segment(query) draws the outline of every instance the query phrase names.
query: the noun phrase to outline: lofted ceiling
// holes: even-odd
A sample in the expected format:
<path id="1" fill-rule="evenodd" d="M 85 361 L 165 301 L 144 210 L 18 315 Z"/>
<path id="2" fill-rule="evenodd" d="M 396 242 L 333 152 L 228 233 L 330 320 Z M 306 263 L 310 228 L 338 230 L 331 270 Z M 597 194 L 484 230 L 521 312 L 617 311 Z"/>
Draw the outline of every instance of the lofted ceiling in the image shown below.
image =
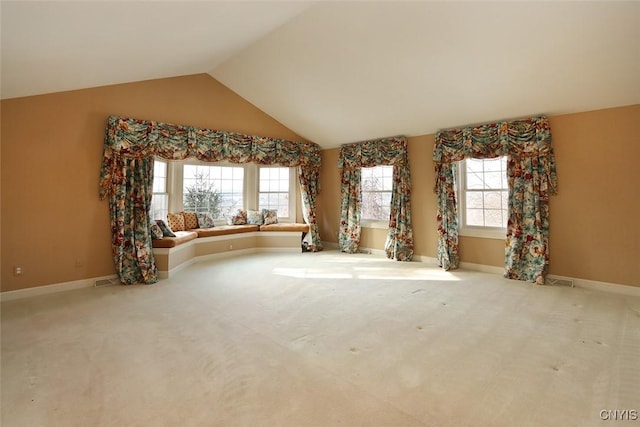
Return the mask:
<path id="1" fill-rule="evenodd" d="M 207 73 L 298 134 L 327 148 L 350 142 L 401 134 L 410 136 L 432 133 L 442 128 L 538 114 L 560 114 L 640 103 L 640 2 L 444 2 L 291 1 L 107 2 L 50 2 L 1 1 L 2 99 L 181 75 Z"/>

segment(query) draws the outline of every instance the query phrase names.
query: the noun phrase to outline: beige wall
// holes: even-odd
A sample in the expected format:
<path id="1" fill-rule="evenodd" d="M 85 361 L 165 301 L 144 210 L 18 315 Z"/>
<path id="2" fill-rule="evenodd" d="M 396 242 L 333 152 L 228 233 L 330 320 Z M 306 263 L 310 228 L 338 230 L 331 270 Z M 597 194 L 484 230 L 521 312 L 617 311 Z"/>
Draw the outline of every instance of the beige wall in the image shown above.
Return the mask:
<path id="1" fill-rule="evenodd" d="M 110 114 L 181 124 L 296 140 L 300 137 L 209 76 L 203 74 L 6 100 L 1 101 L 1 134 L 2 144 L 1 167 L 1 255 L 1 290 L 6 291 L 115 274 L 111 254 L 108 203 L 98 199 L 98 184 L 106 119 Z M 14 265 L 22 267 L 22 276 L 13 276 Z"/>
<path id="2" fill-rule="evenodd" d="M 105 119 L 111 114 L 290 139 L 300 137 L 207 75 L 194 75 L 1 101 L 1 136 L 1 287 L 3 291 L 103 276 L 113 274 L 107 201 L 97 199 Z M 551 273 L 570 277 L 640 286 L 640 227 L 637 220 L 640 209 L 640 169 L 637 165 L 640 154 L 640 105 L 550 117 L 558 168 L 559 195 L 551 197 Z M 436 257 L 434 174 L 431 157 L 434 141 L 433 134 L 408 138 L 413 190 L 412 201 L 416 255 Z M 322 150 L 321 192 L 318 199 L 318 218 L 322 240 L 337 243 L 340 202 L 340 182 L 337 164 L 338 149 Z M 460 253 L 462 261 L 497 266 L 503 263 L 503 241 L 497 240 L 461 237 Z M 383 250 L 385 230 L 364 229 L 362 238 L 363 246 Z M 13 266 L 22 266 L 24 275 L 13 276 Z"/>
<path id="3" fill-rule="evenodd" d="M 550 274 L 613 283 L 640 286 L 640 167 L 640 105 L 549 117 L 556 156 L 559 185 L 559 194 L 551 197 L 550 208 Z M 408 145 L 412 182 L 412 211 L 416 255 L 435 257 L 437 248 L 436 221 L 436 198 L 433 192 L 434 174 L 431 156 L 434 143 L 434 134 L 408 138 Z M 324 150 L 321 177 L 322 191 L 318 201 L 321 238 L 330 242 L 337 242 L 340 204 L 340 183 L 337 165 L 338 149 Z M 463 262 L 497 266 L 504 266 L 504 244 L 502 240 L 460 237 L 460 255 Z M 383 250 L 386 234 L 383 230 L 363 229 L 361 246 Z"/>

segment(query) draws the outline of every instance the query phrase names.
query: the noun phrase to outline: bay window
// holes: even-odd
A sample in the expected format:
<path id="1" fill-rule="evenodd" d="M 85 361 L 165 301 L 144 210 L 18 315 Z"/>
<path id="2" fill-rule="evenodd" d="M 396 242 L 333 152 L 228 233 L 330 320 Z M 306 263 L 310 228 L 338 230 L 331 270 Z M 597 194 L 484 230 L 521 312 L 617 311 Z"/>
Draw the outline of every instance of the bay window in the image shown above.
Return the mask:
<path id="1" fill-rule="evenodd" d="M 191 160 L 183 161 L 171 161 L 155 160 L 154 165 L 154 176 L 151 214 L 153 219 L 166 219 L 167 213 L 185 211 L 210 214 L 217 224 L 222 224 L 239 209 L 276 209 L 278 213 L 278 220 L 283 222 L 296 221 L 296 168 L 264 166 L 253 164 L 244 164 L 204 163 Z"/>

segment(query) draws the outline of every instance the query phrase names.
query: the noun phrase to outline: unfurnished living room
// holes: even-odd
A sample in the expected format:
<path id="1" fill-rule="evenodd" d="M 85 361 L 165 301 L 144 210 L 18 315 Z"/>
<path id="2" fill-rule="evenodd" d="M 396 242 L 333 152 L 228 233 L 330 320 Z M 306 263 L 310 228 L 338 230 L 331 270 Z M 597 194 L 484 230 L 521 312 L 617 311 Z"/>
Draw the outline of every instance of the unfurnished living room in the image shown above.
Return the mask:
<path id="1" fill-rule="evenodd" d="M 1 316 L 0 425 L 8 426 L 563 426 L 640 425 L 640 115 L 640 2 L 251 1 L 139 2 L 1 1 L 0 264 Z"/>

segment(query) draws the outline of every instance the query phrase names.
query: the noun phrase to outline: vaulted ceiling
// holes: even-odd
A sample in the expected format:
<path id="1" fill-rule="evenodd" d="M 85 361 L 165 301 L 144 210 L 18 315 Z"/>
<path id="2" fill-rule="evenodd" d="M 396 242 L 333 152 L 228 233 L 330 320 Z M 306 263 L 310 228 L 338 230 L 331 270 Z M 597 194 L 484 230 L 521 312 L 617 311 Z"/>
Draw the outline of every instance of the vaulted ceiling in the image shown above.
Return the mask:
<path id="1" fill-rule="evenodd" d="M 390 2 L 268 1 L 246 2 L 55 2 L 1 1 L 2 99 L 181 75 L 207 73 L 303 137 L 327 147 L 367 139 L 402 134 L 410 136 L 431 133 L 442 128 L 537 114 L 559 114 L 640 103 L 640 2 Z"/>

